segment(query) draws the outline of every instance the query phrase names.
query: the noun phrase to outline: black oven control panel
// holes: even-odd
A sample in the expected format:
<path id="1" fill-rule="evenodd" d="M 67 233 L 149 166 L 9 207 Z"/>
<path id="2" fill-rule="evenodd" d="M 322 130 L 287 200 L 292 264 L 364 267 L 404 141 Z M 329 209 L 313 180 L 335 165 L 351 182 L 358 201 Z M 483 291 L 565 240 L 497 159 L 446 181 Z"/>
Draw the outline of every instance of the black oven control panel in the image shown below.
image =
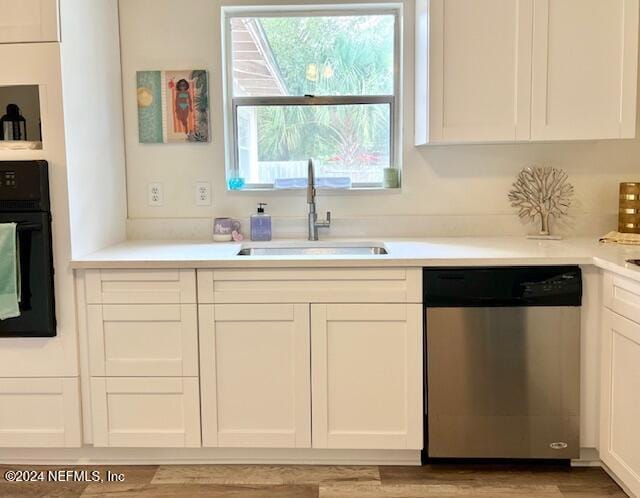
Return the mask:
<path id="1" fill-rule="evenodd" d="M 0 189 L 16 189 L 17 185 L 16 176 L 16 171 L 3 171 L 0 175 Z"/>
<path id="2" fill-rule="evenodd" d="M 0 166 L 0 211 L 7 209 L 11 210 L 46 211 L 50 210 L 48 179 L 48 167 L 46 161 L 1 161 Z"/>

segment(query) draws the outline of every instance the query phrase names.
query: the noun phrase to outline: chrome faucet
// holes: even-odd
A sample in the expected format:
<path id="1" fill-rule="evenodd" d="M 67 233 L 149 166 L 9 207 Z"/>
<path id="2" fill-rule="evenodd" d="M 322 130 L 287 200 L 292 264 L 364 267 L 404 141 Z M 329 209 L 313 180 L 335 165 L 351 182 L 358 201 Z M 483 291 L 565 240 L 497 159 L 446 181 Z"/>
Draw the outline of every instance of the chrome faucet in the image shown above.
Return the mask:
<path id="1" fill-rule="evenodd" d="M 318 228 L 329 228 L 331 221 L 331 213 L 327 210 L 326 220 L 322 221 L 318 221 L 318 216 L 316 210 L 316 206 L 315 199 L 316 195 L 315 182 L 314 167 L 312 159 L 309 159 L 308 164 L 307 193 L 307 202 L 309 207 L 308 218 L 308 241 L 318 241 Z"/>

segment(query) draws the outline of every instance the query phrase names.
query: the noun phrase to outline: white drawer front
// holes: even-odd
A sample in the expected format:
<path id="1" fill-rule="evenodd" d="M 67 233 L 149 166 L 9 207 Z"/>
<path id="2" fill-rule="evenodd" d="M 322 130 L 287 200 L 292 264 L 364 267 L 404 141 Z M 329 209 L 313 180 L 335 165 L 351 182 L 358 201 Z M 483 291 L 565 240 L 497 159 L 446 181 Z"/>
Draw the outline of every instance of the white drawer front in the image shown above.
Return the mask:
<path id="1" fill-rule="evenodd" d="M 640 282 L 629 279 L 610 273 L 605 273 L 604 282 L 604 305 L 619 314 L 640 324 Z"/>
<path id="2" fill-rule="evenodd" d="M 92 408 L 94 439 L 94 445 L 98 447 L 200 447 L 200 408 L 197 378 L 91 378 L 92 396 Z"/>
<path id="3" fill-rule="evenodd" d="M 198 337 L 197 312 L 195 303 L 182 305 L 88 305 L 88 321 L 90 357 L 91 376 L 198 376 Z"/>
<path id="4" fill-rule="evenodd" d="M 86 287 L 87 303 L 92 304 L 190 304 L 196 302 L 195 270 L 86 270 Z"/>
<path id="5" fill-rule="evenodd" d="M 198 303 L 305 303 L 310 302 L 342 303 L 402 302 L 421 303 L 421 269 L 386 268 L 342 269 L 330 268 L 315 268 L 311 269 L 256 269 L 198 270 Z"/>
<path id="6" fill-rule="evenodd" d="M 0 382 L 0 447 L 81 447 L 79 386 L 77 378 L 18 378 L 14 379 L 2 378 Z"/>

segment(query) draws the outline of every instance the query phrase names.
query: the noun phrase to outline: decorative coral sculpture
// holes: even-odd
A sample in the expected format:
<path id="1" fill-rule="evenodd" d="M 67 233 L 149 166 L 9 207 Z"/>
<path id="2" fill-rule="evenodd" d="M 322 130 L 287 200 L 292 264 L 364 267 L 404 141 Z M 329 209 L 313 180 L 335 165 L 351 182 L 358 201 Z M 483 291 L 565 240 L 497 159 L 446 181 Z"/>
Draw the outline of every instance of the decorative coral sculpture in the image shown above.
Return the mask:
<path id="1" fill-rule="evenodd" d="M 568 214 L 575 188 L 568 181 L 568 176 L 565 171 L 551 167 L 541 167 L 535 166 L 522 169 L 513 184 L 513 188 L 508 195 L 512 207 L 518 208 L 520 219 L 533 222 L 539 217 L 541 225 L 539 234 L 533 238 L 560 238 L 550 235 L 549 222 L 551 218 L 560 219 Z"/>

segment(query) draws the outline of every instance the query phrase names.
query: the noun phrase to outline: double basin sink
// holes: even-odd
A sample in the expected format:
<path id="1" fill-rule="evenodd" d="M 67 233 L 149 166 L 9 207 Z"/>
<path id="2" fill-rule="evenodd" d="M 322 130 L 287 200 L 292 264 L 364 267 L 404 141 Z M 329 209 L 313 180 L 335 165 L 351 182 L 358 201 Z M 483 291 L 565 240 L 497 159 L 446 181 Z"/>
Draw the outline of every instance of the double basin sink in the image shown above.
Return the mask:
<path id="1" fill-rule="evenodd" d="M 355 255 L 359 256 L 374 255 L 385 255 L 389 253 L 383 243 L 363 242 L 354 243 L 316 242 L 309 242 L 307 243 L 281 243 L 277 245 L 262 245 L 248 246 L 244 247 L 238 252 L 237 256 L 312 256 L 323 256 L 342 255 L 346 256 Z"/>

